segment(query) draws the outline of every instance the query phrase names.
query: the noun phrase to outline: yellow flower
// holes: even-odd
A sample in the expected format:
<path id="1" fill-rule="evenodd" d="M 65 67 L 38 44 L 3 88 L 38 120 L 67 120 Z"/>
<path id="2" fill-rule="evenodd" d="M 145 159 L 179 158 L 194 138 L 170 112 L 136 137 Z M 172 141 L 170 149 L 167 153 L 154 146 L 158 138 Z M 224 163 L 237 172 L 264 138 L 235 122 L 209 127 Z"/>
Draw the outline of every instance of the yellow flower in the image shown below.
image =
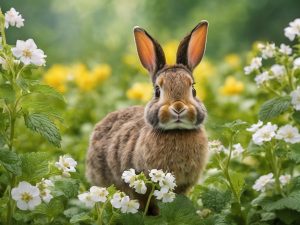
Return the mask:
<path id="1" fill-rule="evenodd" d="M 230 76 L 228 77 L 227 77 L 224 84 L 219 90 L 221 94 L 228 96 L 232 95 L 236 95 L 244 91 L 244 85 L 241 81 L 237 81 L 234 76 Z"/>
<path id="2" fill-rule="evenodd" d="M 72 67 L 72 73 L 74 77 L 76 85 L 78 86 L 81 91 L 89 91 L 96 87 L 97 84 L 95 80 L 96 80 L 94 76 L 92 76 L 92 75 L 85 65 L 80 63 L 81 64 L 77 64 Z"/>
<path id="3" fill-rule="evenodd" d="M 176 56 L 177 50 L 179 43 L 176 41 L 171 41 L 167 43 L 163 46 L 163 48 L 165 55 L 167 64 L 172 65 L 176 63 Z"/>
<path id="4" fill-rule="evenodd" d="M 58 64 L 54 64 L 44 75 L 44 82 L 50 86 L 54 87 L 54 88 L 63 93 L 66 92 L 67 88 L 66 89 L 66 84 L 70 75 L 70 70 L 68 67 Z"/>
<path id="5" fill-rule="evenodd" d="M 128 89 L 126 94 L 129 99 L 135 100 L 139 100 L 143 102 L 146 102 L 150 100 L 152 96 L 153 88 L 151 84 L 147 83 L 143 83 L 137 82 L 138 83 L 134 83 L 132 87 L 129 89 Z"/>
<path id="6" fill-rule="evenodd" d="M 239 68 L 241 64 L 241 62 L 240 57 L 236 54 L 233 53 L 231 54 L 226 55 L 224 59 L 226 63 L 232 67 L 233 68 Z"/>
<path id="7" fill-rule="evenodd" d="M 97 83 L 99 84 L 101 83 L 108 78 L 111 74 L 111 67 L 109 65 L 105 64 L 100 64 L 93 68 L 92 72 L 92 76 L 94 76 Z"/>

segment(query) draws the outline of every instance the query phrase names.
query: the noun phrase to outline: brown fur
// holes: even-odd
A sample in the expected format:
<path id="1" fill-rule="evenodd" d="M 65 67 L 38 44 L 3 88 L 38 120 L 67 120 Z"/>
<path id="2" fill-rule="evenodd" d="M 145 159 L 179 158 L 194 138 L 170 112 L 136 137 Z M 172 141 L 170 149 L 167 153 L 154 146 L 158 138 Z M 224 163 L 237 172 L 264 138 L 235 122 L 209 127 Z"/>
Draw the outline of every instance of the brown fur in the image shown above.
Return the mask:
<path id="1" fill-rule="evenodd" d="M 123 171 L 132 168 L 138 172 L 144 172 L 147 176 L 151 169 L 160 169 L 173 173 L 176 179 L 176 193 L 184 193 L 196 183 L 205 166 L 207 155 L 207 138 L 202 124 L 206 113 L 204 105 L 192 93 L 193 77 L 188 63 L 190 59 L 186 58 L 186 64 L 171 66 L 166 66 L 164 55 L 160 46 L 151 36 L 140 28 L 134 31 L 139 32 L 137 36 L 142 43 L 137 43 L 138 50 L 140 57 L 147 57 L 140 60 L 151 74 L 154 87 L 160 89 L 160 96 L 154 96 L 145 108 L 140 106 L 134 106 L 108 114 L 104 119 L 97 124 L 91 137 L 87 158 L 87 176 L 91 183 L 100 186 L 109 186 L 113 184 L 119 189 L 125 192 L 132 197 L 140 199 L 141 207 L 145 206 L 147 195 L 140 195 L 134 192 L 121 178 Z M 187 55 L 188 43 L 184 43 L 184 50 L 179 49 L 181 60 Z M 150 204 L 155 211 L 155 200 Z M 143 46 L 146 46 L 147 54 L 144 54 Z M 190 37 L 183 40 L 191 40 Z M 194 30 L 198 27 L 205 29 L 198 25 Z M 203 52 L 205 47 L 201 46 Z"/>

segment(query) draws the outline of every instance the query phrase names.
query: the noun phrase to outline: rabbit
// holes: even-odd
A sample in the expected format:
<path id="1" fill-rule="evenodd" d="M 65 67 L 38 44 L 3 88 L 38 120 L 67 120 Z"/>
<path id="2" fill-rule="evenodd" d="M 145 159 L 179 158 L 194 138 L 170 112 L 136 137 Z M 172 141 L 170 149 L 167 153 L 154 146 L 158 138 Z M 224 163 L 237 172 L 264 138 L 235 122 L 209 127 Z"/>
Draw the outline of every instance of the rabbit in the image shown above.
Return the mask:
<path id="1" fill-rule="evenodd" d="M 132 168 L 139 172 L 143 172 L 148 176 L 150 169 L 161 169 L 172 173 L 176 179 L 175 193 L 184 194 L 197 182 L 206 164 L 208 152 L 208 142 L 203 123 L 207 113 L 204 105 L 196 96 L 192 71 L 200 63 L 205 51 L 208 27 L 208 21 L 201 21 L 180 43 L 177 52 L 176 65 L 167 65 L 162 47 L 143 29 L 139 27 L 134 27 L 134 36 L 138 55 L 142 64 L 149 72 L 153 85 L 153 97 L 145 107 L 139 106 L 132 106 L 109 114 L 95 126 L 90 140 L 86 163 L 86 177 L 92 184 L 100 186 L 109 186 L 113 184 L 119 189 L 139 200 L 141 207 L 145 207 L 147 196 L 142 196 L 134 192 L 121 178 L 123 171 Z M 156 204 L 151 202 L 150 208 Z"/>

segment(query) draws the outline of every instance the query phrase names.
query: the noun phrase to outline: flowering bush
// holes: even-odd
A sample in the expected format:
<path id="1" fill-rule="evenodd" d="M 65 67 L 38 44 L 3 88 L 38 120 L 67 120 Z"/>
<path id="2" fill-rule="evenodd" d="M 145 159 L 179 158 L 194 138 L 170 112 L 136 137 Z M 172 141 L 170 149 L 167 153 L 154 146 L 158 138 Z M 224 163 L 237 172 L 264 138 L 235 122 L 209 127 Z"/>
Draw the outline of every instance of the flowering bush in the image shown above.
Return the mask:
<path id="1" fill-rule="evenodd" d="M 84 160 L 88 137 L 95 122 L 114 109 L 129 105 L 134 102 L 145 103 L 152 95 L 151 85 L 145 83 L 147 76 L 137 76 L 134 82 L 127 78 L 126 73 L 145 74 L 134 55 L 128 54 L 123 57 L 124 67 L 124 79 L 118 80 L 111 75 L 114 70 L 107 64 L 75 64 L 69 65 L 55 64 L 45 71 L 43 69 L 46 63 L 47 55 L 37 46 L 38 40 L 17 40 L 13 46 L 7 43 L 5 30 L 11 27 L 22 28 L 25 22 L 21 14 L 12 8 L 4 14 L 0 13 L 0 214 L 0 224 L 180 224 L 300 224 L 300 188 L 299 184 L 300 144 L 299 126 L 300 122 L 300 42 L 299 19 L 293 20 L 283 32 L 291 44 L 257 43 L 248 62 L 242 71 L 243 60 L 238 54 L 228 54 L 217 67 L 207 59 L 194 71 L 197 93 L 200 98 L 205 101 L 209 114 L 207 126 L 210 139 L 209 148 L 211 155 L 207 168 L 198 184 L 186 196 L 176 195 L 176 180 L 171 171 L 163 171 L 158 168 L 154 168 L 146 174 L 137 172 L 131 168 L 123 172 L 121 179 L 138 194 L 147 198 L 147 205 L 142 207 L 134 196 L 130 196 L 113 186 L 107 187 L 89 186 L 84 177 Z M 178 43 L 171 41 L 165 45 L 167 61 L 172 64 Z M 151 199 L 157 200 L 160 216 L 147 216 Z M 222 74 L 225 79 L 216 79 L 216 74 Z M 121 83 L 118 89 L 114 86 Z"/>

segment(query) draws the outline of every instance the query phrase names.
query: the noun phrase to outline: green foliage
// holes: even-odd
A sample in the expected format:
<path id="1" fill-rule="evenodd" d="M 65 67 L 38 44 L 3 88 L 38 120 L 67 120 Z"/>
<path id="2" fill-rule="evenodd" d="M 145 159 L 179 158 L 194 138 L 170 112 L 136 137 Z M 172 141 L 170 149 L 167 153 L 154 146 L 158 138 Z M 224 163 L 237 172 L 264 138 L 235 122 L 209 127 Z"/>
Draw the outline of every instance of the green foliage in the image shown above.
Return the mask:
<path id="1" fill-rule="evenodd" d="M 212 188 L 213 189 L 209 189 L 202 193 L 202 198 L 203 206 L 206 208 L 208 208 L 216 212 L 220 212 L 230 203 L 231 197 L 231 193 L 228 191 L 222 191 Z"/>
<path id="2" fill-rule="evenodd" d="M 32 130 L 38 133 L 45 138 L 56 147 L 60 147 L 60 145 L 61 137 L 58 129 L 54 123 L 45 115 L 36 113 L 32 113 L 34 114 L 24 114 L 24 120 L 27 127 Z"/>
<path id="3" fill-rule="evenodd" d="M 56 188 L 54 192 L 55 195 L 58 196 L 62 195 L 66 197 L 67 199 L 77 197 L 78 192 L 79 188 L 79 184 L 76 180 L 68 178 L 64 178 L 66 179 L 63 179 L 55 181 L 55 186 Z"/>
<path id="4" fill-rule="evenodd" d="M 234 191 L 237 195 L 239 199 L 240 198 L 243 190 L 244 184 L 245 180 L 243 175 L 240 173 L 235 172 L 231 172 L 230 177 L 231 177 L 231 181 L 233 186 Z"/>
<path id="5" fill-rule="evenodd" d="M 0 149 L 0 165 L 2 165 L 6 170 L 15 175 L 20 176 L 22 172 L 21 167 L 21 161 L 19 157 L 16 153 L 11 151 L 7 149 Z"/>
<path id="6" fill-rule="evenodd" d="M 260 110 L 259 113 L 259 119 L 263 121 L 266 121 L 278 116 L 284 112 L 286 112 L 290 106 L 291 98 L 290 96 L 284 96 L 280 97 L 276 97 L 270 100 L 269 100 L 262 105 Z"/>
<path id="7" fill-rule="evenodd" d="M 25 180 L 31 182 L 37 182 L 39 181 L 47 175 L 49 171 L 49 164 L 48 159 L 49 161 L 49 155 L 48 153 L 40 152 L 30 152 L 32 153 L 27 153 L 20 155 L 20 157 L 22 164 L 22 174 L 20 178 L 18 179 L 23 180 Z"/>

